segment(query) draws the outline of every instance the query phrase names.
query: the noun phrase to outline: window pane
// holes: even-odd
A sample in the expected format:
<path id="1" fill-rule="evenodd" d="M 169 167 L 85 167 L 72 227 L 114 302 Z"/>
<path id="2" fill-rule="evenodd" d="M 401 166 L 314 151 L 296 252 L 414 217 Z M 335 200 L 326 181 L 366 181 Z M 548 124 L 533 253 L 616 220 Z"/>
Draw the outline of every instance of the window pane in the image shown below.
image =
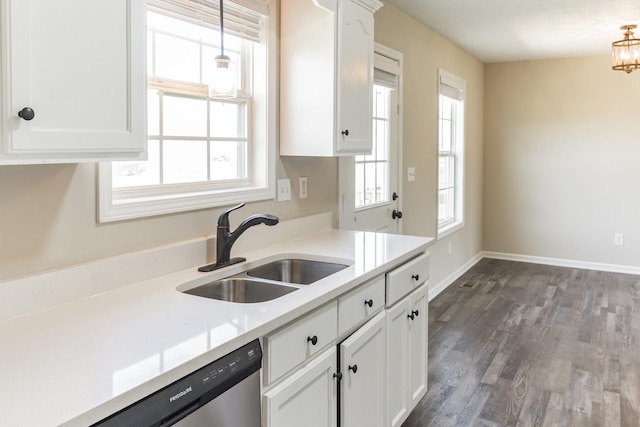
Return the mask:
<path id="1" fill-rule="evenodd" d="M 448 189 L 446 190 L 440 190 L 438 193 L 439 200 L 438 215 L 438 220 L 440 224 L 445 223 L 454 219 L 454 189 Z"/>
<path id="2" fill-rule="evenodd" d="M 388 183 L 388 179 L 387 175 L 388 169 L 388 163 L 386 162 L 376 164 L 377 169 L 376 190 L 376 203 L 380 203 L 388 201 L 388 191 L 387 187 Z"/>
<path id="3" fill-rule="evenodd" d="M 212 137 L 218 137 L 237 138 L 244 137 L 245 132 L 244 127 L 239 124 L 241 105 L 236 103 L 214 102 L 210 102 L 211 127 L 210 132 Z"/>
<path id="4" fill-rule="evenodd" d="M 164 184 L 176 183 L 199 182 L 207 180 L 207 146 L 205 141 L 164 141 L 163 158 L 163 168 Z"/>
<path id="5" fill-rule="evenodd" d="M 155 65 L 156 76 L 161 77 L 190 82 L 200 82 L 200 51 L 199 44 L 168 35 L 160 34 L 156 34 Z"/>
<path id="6" fill-rule="evenodd" d="M 217 141 L 211 143 L 211 156 L 210 160 L 211 176 L 211 180 L 226 180 L 246 178 L 246 164 L 244 163 L 246 147 L 246 142 L 226 141 Z"/>
<path id="7" fill-rule="evenodd" d="M 365 184 L 364 179 L 364 164 L 356 163 L 355 166 L 355 207 L 357 208 L 365 206 L 365 193 L 364 188 Z"/>
<path id="8" fill-rule="evenodd" d="M 207 127 L 206 129 L 207 119 L 206 100 L 180 97 L 176 96 L 165 95 L 163 98 L 164 130 L 164 134 L 170 136 L 196 136 L 207 137 Z"/>
<path id="9" fill-rule="evenodd" d="M 443 189 L 450 188 L 455 186 L 455 165 L 453 156 L 440 156 L 439 159 L 439 175 L 438 188 Z"/>
<path id="10" fill-rule="evenodd" d="M 374 117 L 386 119 L 390 118 L 389 117 L 389 95 L 390 89 L 380 86 L 374 86 Z"/>
<path id="11" fill-rule="evenodd" d="M 452 104 L 453 100 L 450 98 L 446 96 L 440 95 L 441 104 L 440 113 L 441 117 L 448 120 L 451 120 L 452 116 Z"/>
<path id="12" fill-rule="evenodd" d="M 439 130 L 440 141 L 439 142 L 439 150 L 442 152 L 450 152 L 452 149 L 452 135 L 451 128 L 452 122 L 448 120 L 441 119 L 439 122 L 440 127 Z"/>
<path id="13" fill-rule="evenodd" d="M 378 160 L 388 160 L 389 143 L 388 126 L 388 121 L 376 121 L 376 125 L 374 133 L 375 137 L 374 141 L 375 159 Z"/>
<path id="14" fill-rule="evenodd" d="M 147 127 L 149 135 L 159 135 L 159 119 L 160 121 L 159 112 L 159 91 L 151 89 L 148 90 L 147 103 Z"/>
<path id="15" fill-rule="evenodd" d="M 374 163 L 368 163 L 364 165 L 365 167 L 365 205 L 369 205 L 375 203 L 376 191 L 377 184 L 376 181 L 376 169 Z"/>
<path id="16" fill-rule="evenodd" d="M 112 162 L 112 186 L 115 188 L 121 188 L 139 186 L 155 185 L 160 184 L 160 170 L 159 142 L 154 140 L 148 141 L 148 161 L 138 161 Z"/>

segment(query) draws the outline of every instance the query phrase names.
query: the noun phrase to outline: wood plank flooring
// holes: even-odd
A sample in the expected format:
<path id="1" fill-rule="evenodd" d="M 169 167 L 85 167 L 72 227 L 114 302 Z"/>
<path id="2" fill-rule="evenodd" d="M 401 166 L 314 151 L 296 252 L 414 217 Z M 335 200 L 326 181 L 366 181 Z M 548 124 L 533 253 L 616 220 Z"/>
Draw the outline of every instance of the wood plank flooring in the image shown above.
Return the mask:
<path id="1" fill-rule="evenodd" d="M 640 426 L 640 276 L 488 259 L 483 259 L 429 304 L 429 390 L 402 427 L 440 426 Z"/>

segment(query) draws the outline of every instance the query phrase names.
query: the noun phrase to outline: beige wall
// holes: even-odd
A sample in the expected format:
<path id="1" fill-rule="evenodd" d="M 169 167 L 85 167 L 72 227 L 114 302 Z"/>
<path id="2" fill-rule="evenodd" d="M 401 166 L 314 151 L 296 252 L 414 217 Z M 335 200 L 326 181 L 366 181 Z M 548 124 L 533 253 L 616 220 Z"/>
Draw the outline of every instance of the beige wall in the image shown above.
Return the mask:
<path id="1" fill-rule="evenodd" d="M 640 199 L 638 190 L 640 181 L 640 75 L 610 70 L 610 56 L 593 57 L 486 65 L 485 107 L 484 200 L 484 249 L 490 251 L 640 267 Z M 614 233 L 624 233 L 624 246 L 613 246 Z"/>
<path id="2" fill-rule="evenodd" d="M 105 224 L 96 224 L 96 164 L 91 164 L 62 165 L 0 166 L 0 280 L 22 276 L 152 247 L 215 234 L 216 218 L 223 209 L 213 209 Z M 242 218 L 257 212 L 273 213 L 283 220 L 320 212 L 335 211 L 337 180 L 337 160 L 331 159 L 283 158 L 278 164 L 278 177 L 291 177 L 293 194 L 298 194 L 298 176 L 307 176 L 309 198 L 302 200 L 295 198 L 289 202 L 269 201 L 249 204 L 231 217 L 232 226 L 237 225 Z"/>
<path id="3" fill-rule="evenodd" d="M 403 233 L 435 237 L 437 214 L 437 144 L 438 68 L 442 68 L 467 80 L 466 117 L 465 214 L 465 228 L 437 242 L 431 249 L 431 287 L 437 284 L 458 269 L 482 250 L 482 183 L 484 76 L 484 65 L 447 40 L 389 4 L 385 4 L 375 15 L 375 40 L 404 54 L 403 126 L 403 171 L 402 175 Z M 416 181 L 407 183 L 406 169 L 411 166 L 416 167 Z M 447 252 L 451 240 L 452 254 Z"/>

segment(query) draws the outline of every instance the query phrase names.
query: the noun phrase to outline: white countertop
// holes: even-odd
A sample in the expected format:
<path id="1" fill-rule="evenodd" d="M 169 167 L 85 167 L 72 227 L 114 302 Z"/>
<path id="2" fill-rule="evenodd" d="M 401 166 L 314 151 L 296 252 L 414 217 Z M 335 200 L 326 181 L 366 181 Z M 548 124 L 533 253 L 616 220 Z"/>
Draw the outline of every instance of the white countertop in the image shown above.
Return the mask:
<path id="1" fill-rule="evenodd" d="M 0 401 L 0 426 L 24 426 L 89 425 L 119 410 L 256 338 L 263 336 L 371 278 L 423 252 L 432 240 L 428 238 L 333 230 L 322 232 L 241 254 L 247 258 L 246 262 L 209 273 L 197 272 L 198 266 L 33 313 L 0 322 L 0 382 L 3 392 Z M 279 258 L 281 254 L 300 254 L 349 261 L 350 267 L 308 286 L 272 301 L 252 304 L 236 304 L 180 293 L 176 287 L 189 288 L 238 273 L 253 265 L 263 264 L 266 258 Z"/>

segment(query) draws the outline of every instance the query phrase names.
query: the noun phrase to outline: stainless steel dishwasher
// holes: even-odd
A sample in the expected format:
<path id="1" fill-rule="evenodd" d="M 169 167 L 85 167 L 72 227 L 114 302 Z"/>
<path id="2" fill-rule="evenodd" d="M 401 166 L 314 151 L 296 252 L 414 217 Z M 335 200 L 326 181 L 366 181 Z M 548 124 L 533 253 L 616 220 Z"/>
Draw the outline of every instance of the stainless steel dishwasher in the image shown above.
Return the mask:
<path id="1" fill-rule="evenodd" d="M 182 427 L 259 427 L 261 422 L 260 411 L 260 389 L 259 372 L 262 360 L 262 353 L 259 341 L 257 339 L 244 346 L 152 394 L 94 425 L 102 427 L 113 426 L 168 426 L 173 425 Z"/>

